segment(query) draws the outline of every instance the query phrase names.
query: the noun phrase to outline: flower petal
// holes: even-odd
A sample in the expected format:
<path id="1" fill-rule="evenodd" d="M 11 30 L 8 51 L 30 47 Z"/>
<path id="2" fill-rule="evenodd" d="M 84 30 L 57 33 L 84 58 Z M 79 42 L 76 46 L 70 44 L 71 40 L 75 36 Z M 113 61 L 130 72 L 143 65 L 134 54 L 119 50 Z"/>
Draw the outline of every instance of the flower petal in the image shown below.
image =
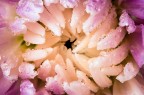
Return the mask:
<path id="1" fill-rule="evenodd" d="M 36 90 L 35 89 L 33 83 L 28 80 L 23 80 L 20 85 L 20 89 L 21 95 L 35 95 Z"/>
<path id="2" fill-rule="evenodd" d="M 119 26 L 124 27 L 126 26 L 126 28 L 129 34 L 134 32 L 136 29 L 135 23 L 134 22 L 131 17 L 130 17 L 126 11 L 123 11 L 122 16 L 121 14 L 120 19 Z"/>
<path id="3" fill-rule="evenodd" d="M 31 0 L 33 1 L 25 0 L 20 0 L 18 4 L 17 10 L 16 11 L 18 15 L 31 21 L 38 21 L 40 17 L 39 14 L 40 13 L 42 13 L 43 9 L 43 1 L 41 0 Z"/>

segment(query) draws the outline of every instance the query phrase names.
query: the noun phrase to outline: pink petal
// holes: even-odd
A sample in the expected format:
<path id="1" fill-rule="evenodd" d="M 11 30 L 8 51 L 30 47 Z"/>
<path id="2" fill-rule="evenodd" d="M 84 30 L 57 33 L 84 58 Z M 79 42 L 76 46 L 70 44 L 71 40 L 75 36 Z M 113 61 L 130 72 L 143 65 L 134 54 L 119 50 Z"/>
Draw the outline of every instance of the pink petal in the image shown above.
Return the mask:
<path id="1" fill-rule="evenodd" d="M 28 80 L 23 80 L 20 85 L 20 90 L 21 94 L 19 95 L 35 95 L 36 90 L 35 89 L 33 83 Z"/>
<path id="2" fill-rule="evenodd" d="M 33 64 L 27 63 L 22 63 L 19 67 L 19 76 L 23 79 L 32 79 L 38 74 L 36 73 L 38 72 L 34 71 L 35 67 Z"/>
<path id="3" fill-rule="evenodd" d="M 80 0 L 60 0 L 60 3 L 66 8 L 73 8 L 79 4 L 76 3 Z"/>
<path id="4" fill-rule="evenodd" d="M 25 20 L 21 18 L 16 18 L 16 20 L 10 24 L 10 28 L 14 35 L 15 34 L 22 34 L 26 32 L 27 30 L 27 28 L 24 23 L 25 23 Z"/>
<path id="5" fill-rule="evenodd" d="M 143 61 L 144 55 L 144 47 L 142 42 L 143 38 L 142 37 L 141 26 L 137 28 L 136 32 L 132 34 L 129 36 L 130 44 L 130 50 L 133 56 L 139 67 L 141 67 L 144 63 L 144 59 Z"/>
<path id="6" fill-rule="evenodd" d="M 27 0 L 20 0 L 18 4 L 18 6 L 16 11 L 18 15 L 24 18 L 26 18 L 30 20 L 31 21 L 35 21 L 39 20 L 40 17 L 39 14 L 40 13 L 43 11 L 43 1 L 41 0 L 35 0 L 31 1 Z"/>
<path id="7" fill-rule="evenodd" d="M 130 17 L 126 11 L 123 11 L 122 16 L 121 14 L 120 19 L 119 26 L 124 27 L 126 26 L 126 28 L 129 34 L 134 32 L 136 28 L 135 24 L 131 17 Z"/>
<path id="8" fill-rule="evenodd" d="M 48 91 L 52 92 L 57 95 L 65 94 L 64 93 L 64 91 L 62 87 L 62 83 L 59 82 L 59 79 L 55 78 L 57 77 L 51 78 L 53 77 L 49 77 L 45 80 L 47 81 L 46 86 L 45 86 Z"/>
<path id="9" fill-rule="evenodd" d="M 141 19 L 144 19 L 144 10 L 143 12 L 144 7 L 143 4 L 144 6 L 144 1 L 142 0 L 123 0 L 122 5 L 122 7 L 126 9 L 127 10 L 130 15 L 131 13 L 131 15 Z"/>

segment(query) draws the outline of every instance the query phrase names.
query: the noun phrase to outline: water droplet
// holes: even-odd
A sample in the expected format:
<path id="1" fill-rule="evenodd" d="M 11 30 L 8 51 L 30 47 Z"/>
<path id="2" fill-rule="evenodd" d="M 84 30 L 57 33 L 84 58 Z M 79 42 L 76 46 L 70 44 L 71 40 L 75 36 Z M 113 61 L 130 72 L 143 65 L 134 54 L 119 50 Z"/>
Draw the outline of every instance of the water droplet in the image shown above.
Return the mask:
<path id="1" fill-rule="evenodd" d="M 30 46 L 30 42 L 26 42 L 26 46 Z"/>

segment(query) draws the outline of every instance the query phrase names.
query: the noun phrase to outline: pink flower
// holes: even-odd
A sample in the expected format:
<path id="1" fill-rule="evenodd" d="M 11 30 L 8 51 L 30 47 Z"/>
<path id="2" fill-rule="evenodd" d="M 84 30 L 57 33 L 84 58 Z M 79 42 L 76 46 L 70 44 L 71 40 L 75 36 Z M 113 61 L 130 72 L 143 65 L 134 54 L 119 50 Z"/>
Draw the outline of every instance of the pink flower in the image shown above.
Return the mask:
<path id="1" fill-rule="evenodd" d="M 7 1 L 2 0 L 0 3 L 0 41 L 0 86 L 0 94 L 5 95 L 13 95 L 17 94 L 24 95 L 54 95 L 52 94 L 61 95 L 65 94 L 72 95 L 113 95 L 130 95 L 133 93 L 143 95 L 143 87 L 144 85 L 140 76 L 143 76 L 143 60 L 144 54 L 143 50 L 144 42 L 144 30 L 143 23 L 135 21 L 138 19 L 143 19 L 142 13 L 139 13 L 143 7 L 142 5 L 143 1 L 139 0 L 138 1 L 122 0 L 115 1 L 113 0 L 17 0 L 5 0 Z"/>

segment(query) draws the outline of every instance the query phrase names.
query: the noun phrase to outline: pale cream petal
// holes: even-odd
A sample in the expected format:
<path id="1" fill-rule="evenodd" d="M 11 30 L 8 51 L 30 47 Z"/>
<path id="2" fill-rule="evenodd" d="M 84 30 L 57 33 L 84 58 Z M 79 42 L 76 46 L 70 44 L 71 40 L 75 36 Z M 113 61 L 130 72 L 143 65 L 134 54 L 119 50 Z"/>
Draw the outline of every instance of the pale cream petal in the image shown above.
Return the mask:
<path id="1" fill-rule="evenodd" d="M 44 12 L 39 15 L 41 15 L 40 20 L 44 25 L 45 25 L 52 31 L 55 36 L 61 36 L 62 34 L 61 28 L 60 28 L 59 24 L 52 15 L 53 14 L 51 14 L 45 9 L 44 8 Z"/>
<path id="2" fill-rule="evenodd" d="M 67 82 L 71 82 L 72 80 L 70 78 L 70 74 L 66 71 L 64 67 L 63 67 L 58 64 L 55 66 L 55 71 L 60 78 L 64 81 Z"/>
<path id="3" fill-rule="evenodd" d="M 66 64 L 67 68 L 66 66 L 67 72 L 70 74 L 71 80 L 75 81 L 73 80 L 77 80 L 75 68 L 73 65 L 72 61 L 70 59 L 66 59 Z"/>
<path id="4" fill-rule="evenodd" d="M 51 4 L 50 6 L 46 6 L 47 9 L 57 21 L 62 28 L 65 28 L 65 19 L 63 14 L 61 10 L 61 8 L 60 10 L 57 4 Z"/>
<path id="5" fill-rule="evenodd" d="M 82 50 L 87 47 L 90 37 L 90 35 L 86 36 L 80 43 L 81 44 L 79 44 L 74 48 L 72 52 L 76 53 L 80 51 L 81 50 Z"/>
<path id="6" fill-rule="evenodd" d="M 105 75 L 112 76 L 116 76 L 122 72 L 123 68 L 123 66 L 121 65 L 117 65 L 119 66 L 114 66 L 101 68 L 101 72 L 105 74 Z"/>
<path id="7" fill-rule="evenodd" d="M 22 54 L 24 55 L 22 55 L 25 61 L 34 61 L 42 59 L 48 56 L 53 50 L 52 48 L 48 48 L 46 49 L 32 50 L 28 50 L 24 53 Z"/>
<path id="8" fill-rule="evenodd" d="M 38 77 L 41 79 L 45 81 L 48 76 L 49 78 L 51 69 L 51 65 L 49 61 L 50 60 L 45 60 L 42 64 L 41 66 L 40 64 L 40 69 L 39 67 L 37 71 L 38 73 Z"/>
<path id="9" fill-rule="evenodd" d="M 89 67 L 88 68 L 89 64 L 88 66 L 88 60 L 89 58 L 84 55 L 80 54 L 71 54 L 73 53 L 69 50 L 68 52 L 67 50 L 67 57 L 73 61 L 74 65 L 82 71 L 86 73 L 86 74 L 90 76 Z"/>
<path id="10" fill-rule="evenodd" d="M 91 58 L 89 61 L 89 63 L 93 63 L 93 66 L 96 67 L 106 67 L 119 64 L 127 57 L 128 53 L 128 45 L 127 41 L 126 41 L 122 43 L 122 45 L 115 49 L 108 52 L 102 52 L 101 56 L 95 57 L 96 58 Z"/>
<path id="11" fill-rule="evenodd" d="M 36 44 L 44 44 L 45 42 L 45 37 L 35 33 L 28 31 L 24 34 L 24 40 L 29 43 Z"/>
<path id="12" fill-rule="evenodd" d="M 112 48 L 116 48 L 118 46 L 125 36 L 126 32 L 123 28 L 119 27 L 114 30 L 111 30 L 106 36 L 106 37 L 101 40 L 97 43 L 97 49 L 100 50 L 108 49 Z"/>
<path id="13" fill-rule="evenodd" d="M 65 66 L 66 65 L 64 60 L 62 56 L 59 54 L 58 53 L 55 57 L 55 61 L 54 59 L 55 63 L 62 65 L 60 66 Z"/>
<path id="14" fill-rule="evenodd" d="M 95 48 L 88 48 L 88 47 L 80 51 L 80 53 L 84 54 L 89 57 L 91 58 L 99 56 L 99 55 L 101 51 L 100 51 Z"/>
<path id="15" fill-rule="evenodd" d="M 88 47 L 91 48 L 96 47 L 97 46 L 97 42 L 102 38 L 103 38 L 103 35 L 104 37 L 106 33 L 107 34 L 110 30 L 111 29 L 115 28 L 117 24 L 115 23 L 117 22 L 116 17 L 116 13 L 114 8 L 113 7 L 110 11 L 110 12 L 106 18 L 98 28 L 92 36 L 89 42 Z"/>
<path id="16" fill-rule="evenodd" d="M 27 22 L 26 25 L 28 29 L 28 30 L 39 35 L 44 36 L 45 36 L 45 28 L 43 26 L 36 22 Z"/>
<path id="17" fill-rule="evenodd" d="M 81 0 L 78 4 L 78 6 L 73 8 L 71 20 L 70 25 L 72 28 L 72 29 L 76 30 L 76 28 L 79 23 L 79 22 L 84 14 L 86 13 L 84 13 L 85 11 L 85 6 L 82 4 L 80 3 L 83 3 L 83 0 Z"/>
<path id="18" fill-rule="evenodd" d="M 61 37 L 57 36 L 54 36 L 51 32 L 47 32 L 46 35 L 46 40 L 44 44 L 38 45 L 37 44 L 36 49 L 48 48 L 51 47 L 57 43 L 61 40 Z"/>
<path id="19" fill-rule="evenodd" d="M 103 88 L 110 87 L 112 85 L 112 81 L 103 73 L 101 72 L 100 68 L 98 68 L 92 67 L 94 66 L 90 64 L 89 68 L 90 70 L 91 75 L 94 80 L 99 87 Z"/>
<path id="20" fill-rule="evenodd" d="M 99 87 L 92 81 L 88 78 L 84 72 L 80 71 L 76 71 L 77 76 L 79 81 L 82 81 L 91 91 L 96 92 L 99 90 Z"/>

